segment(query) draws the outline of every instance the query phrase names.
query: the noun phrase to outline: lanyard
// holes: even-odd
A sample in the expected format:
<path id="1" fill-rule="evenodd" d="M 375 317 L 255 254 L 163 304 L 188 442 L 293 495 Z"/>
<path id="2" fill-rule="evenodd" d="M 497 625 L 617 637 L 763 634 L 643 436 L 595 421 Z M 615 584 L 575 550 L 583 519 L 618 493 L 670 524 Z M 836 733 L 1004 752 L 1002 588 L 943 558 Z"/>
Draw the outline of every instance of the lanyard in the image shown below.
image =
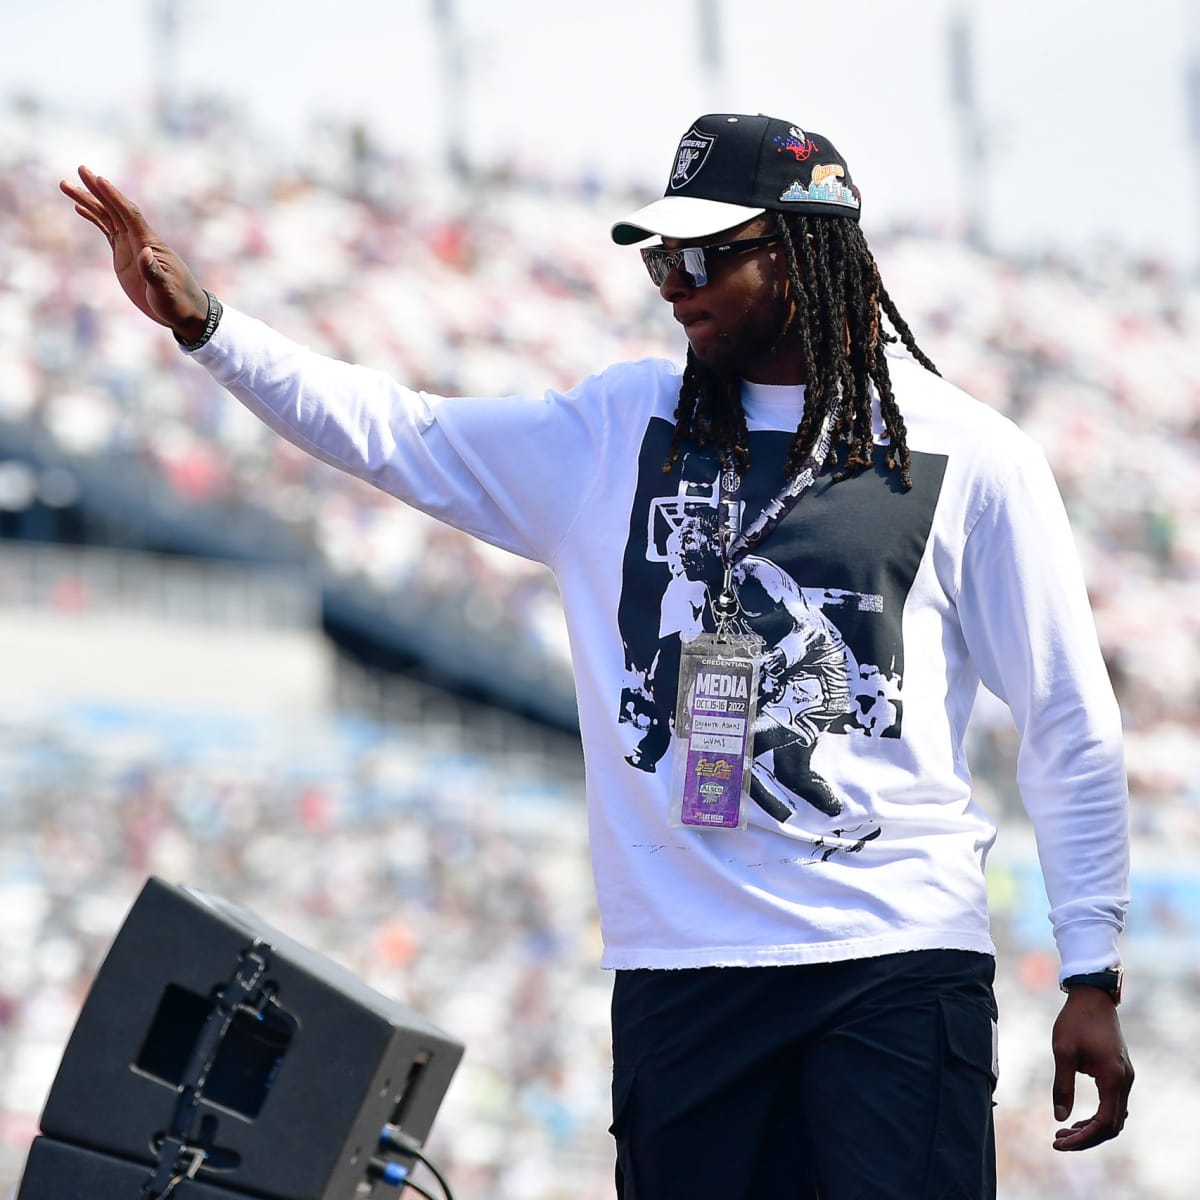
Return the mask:
<path id="1" fill-rule="evenodd" d="M 739 530 L 741 476 L 731 469 L 720 472 L 719 537 L 724 567 L 722 590 L 713 608 L 717 621 L 717 635 L 722 642 L 733 632 L 738 632 L 740 606 L 733 584 L 733 568 L 764 540 L 792 510 L 814 483 L 830 451 L 834 427 L 840 412 L 840 404 L 835 403 L 825 415 L 814 444 L 798 471 L 772 500 L 767 503 L 754 521 L 743 531 Z"/>

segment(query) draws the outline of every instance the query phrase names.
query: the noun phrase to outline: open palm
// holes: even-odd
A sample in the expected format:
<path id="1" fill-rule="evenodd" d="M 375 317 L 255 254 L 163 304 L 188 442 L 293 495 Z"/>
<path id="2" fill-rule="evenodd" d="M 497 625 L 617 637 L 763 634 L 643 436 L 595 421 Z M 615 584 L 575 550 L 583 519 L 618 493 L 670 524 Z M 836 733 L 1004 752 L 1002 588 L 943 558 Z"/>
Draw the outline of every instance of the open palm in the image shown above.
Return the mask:
<path id="1" fill-rule="evenodd" d="M 207 311 L 207 297 L 192 273 L 177 254 L 160 238 L 146 221 L 138 207 L 110 182 L 81 165 L 79 173 L 83 188 L 63 180 L 59 187 L 75 204 L 76 211 L 103 232 L 112 250 L 114 271 L 126 295 L 148 318 L 171 328 L 185 340 L 194 340 L 203 332 Z"/>

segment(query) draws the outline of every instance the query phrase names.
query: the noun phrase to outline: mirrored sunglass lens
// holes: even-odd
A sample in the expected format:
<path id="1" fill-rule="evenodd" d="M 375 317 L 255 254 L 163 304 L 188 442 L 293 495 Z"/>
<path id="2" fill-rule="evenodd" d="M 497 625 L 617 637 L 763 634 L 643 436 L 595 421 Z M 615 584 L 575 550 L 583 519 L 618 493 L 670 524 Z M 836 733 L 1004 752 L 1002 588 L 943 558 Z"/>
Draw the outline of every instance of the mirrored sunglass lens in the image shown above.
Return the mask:
<path id="1" fill-rule="evenodd" d="M 691 286 L 699 288 L 705 286 L 708 281 L 704 248 L 700 247 L 684 248 L 681 253 L 683 261 L 682 270 L 690 279 Z"/>
<path id="2" fill-rule="evenodd" d="M 689 287 L 703 287 L 707 282 L 707 274 L 703 248 L 698 247 L 688 248 L 681 251 L 674 251 L 658 247 L 643 249 L 641 253 L 653 283 L 660 287 L 665 281 L 671 269 L 679 269 Z"/>
<path id="3" fill-rule="evenodd" d="M 670 253 L 661 248 L 648 248 L 641 251 L 642 257 L 653 283 L 657 286 L 661 286 L 670 270 Z"/>

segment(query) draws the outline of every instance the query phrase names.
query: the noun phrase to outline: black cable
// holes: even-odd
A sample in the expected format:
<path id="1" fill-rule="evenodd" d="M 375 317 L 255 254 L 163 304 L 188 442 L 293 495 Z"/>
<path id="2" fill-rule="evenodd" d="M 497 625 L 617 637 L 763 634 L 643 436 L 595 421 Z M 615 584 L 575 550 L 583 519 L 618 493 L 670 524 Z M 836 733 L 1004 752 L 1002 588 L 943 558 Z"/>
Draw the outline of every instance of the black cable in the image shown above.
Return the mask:
<path id="1" fill-rule="evenodd" d="M 417 1150 L 407 1151 L 430 1172 L 438 1183 L 444 1194 L 445 1200 L 454 1200 L 452 1192 L 447 1182 L 442 1174 L 424 1154 Z"/>
<path id="2" fill-rule="evenodd" d="M 386 1125 L 381 1132 L 379 1144 L 380 1148 L 411 1157 L 421 1163 L 434 1177 L 444 1194 L 445 1200 L 454 1200 L 453 1194 L 445 1178 L 438 1169 L 423 1153 L 419 1143 L 413 1138 L 394 1125 Z M 415 1184 L 406 1181 L 406 1185 L 420 1191 Z M 423 1191 L 420 1193 L 428 1197 L 429 1193 Z"/>
<path id="3" fill-rule="evenodd" d="M 408 1168 L 401 1164 L 375 1158 L 368 1164 L 368 1177 L 385 1183 L 398 1189 L 402 1195 L 404 1188 L 409 1188 L 427 1200 L 440 1200 L 431 1193 L 419 1185 L 411 1181 L 408 1176 Z"/>
<path id="4" fill-rule="evenodd" d="M 426 1200 L 439 1200 L 433 1194 L 419 1185 L 414 1183 L 407 1179 L 402 1186 L 402 1192 L 404 1188 L 411 1189 Z"/>

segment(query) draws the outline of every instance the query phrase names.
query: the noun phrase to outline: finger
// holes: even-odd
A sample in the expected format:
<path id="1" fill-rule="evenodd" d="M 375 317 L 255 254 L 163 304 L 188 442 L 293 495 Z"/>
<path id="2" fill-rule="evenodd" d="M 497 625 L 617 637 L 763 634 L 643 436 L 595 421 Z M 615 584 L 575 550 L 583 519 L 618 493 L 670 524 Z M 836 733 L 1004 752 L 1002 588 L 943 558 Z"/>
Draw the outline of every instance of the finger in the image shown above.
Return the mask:
<path id="1" fill-rule="evenodd" d="M 1073 1058 L 1055 1056 L 1055 1073 L 1052 1088 L 1052 1097 L 1054 1116 L 1056 1120 L 1063 1121 L 1068 1118 L 1074 1106 L 1075 1080 L 1075 1067 Z"/>
<path id="2" fill-rule="evenodd" d="M 94 225 L 104 233 L 107 239 L 111 242 L 114 236 L 111 230 L 99 219 L 92 213 L 81 205 L 75 204 L 75 211 Z"/>
<path id="3" fill-rule="evenodd" d="M 1099 1101 L 1095 1122 L 1099 1129 L 1107 1132 L 1106 1137 L 1116 1137 L 1123 1128 L 1128 1115 L 1128 1103 L 1133 1080 L 1132 1068 L 1125 1062 L 1113 1064 L 1110 1069 L 1098 1073 L 1096 1079 Z"/>
<path id="4" fill-rule="evenodd" d="M 86 166 L 80 166 L 77 171 L 87 190 L 80 189 L 64 181 L 60 184 L 60 188 L 74 200 L 88 209 L 102 221 L 108 233 L 114 237 L 124 228 L 124 224 L 118 214 L 97 189 L 96 183 L 97 177 Z"/>
<path id="5" fill-rule="evenodd" d="M 110 181 L 89 171 L 90 181 L 84 178 L 93 192 L 113 215 L 119 225 L 127 229 L 137 237 L 144 240 L 154 234 L 139 208 Z"/>
<path id="6" fill-rule="evenodd" d="M 106 211 L 93 197 L 64 181 L 60 181 L 60 189 L 75 202 L 76 211 L 96 224 L 110 237 L 114 236 L 115 231 Z"/>
<path id="7" fill-rule="evenodd" d="M 60 180 L 59 189 L 77 204 L 93 210 L 100 208 L 98 203 L 91 194 L 66 180 Z"/>
<path id="8" fill-rule="evenodd" d="M 86 165 L 81 164 L 77 168 L 77 173 L 87 189 L 91 192 L 95 175 Z"/>
<path id="9" fill-rule="evenodd" d="M 129 206 L 128 200 L 110 183 L 82 164 L 77 171 L 91 195 L 92 203 L 105 214 L 106 219 L 115 235 L 127 232 L 136 232 L 126 210 Z"/>
<path id="10" fill-rule="evenodd" d="M 80 179 L 83 183 L 86 191 L 73 187 L 73 195 L 91 205 L 103 208 L 107 211 L 108 203 L 103 196 L 98 182 L 99 177 L 85 165 L 81 165 L 76 169 Z M 67 184 L 68 188 L 74 185 Z"/>
<path id="11" fill-rule="evenodd" d="M 99 202 L 88 190 L 82 189 L 71 182 L 66 180 L 60 180 L 60 189 L 73 199 L 90 207 L 95 208 L 102 207 Z"/>
<path id="12" fill-rule="evenodd" d="M 152 247 L 144 247 L 137 257 L 137 264 L 140 272 L 146 280 L 158 286 L 162 286 L 165 282 L 165 272 Z"/>
<path id="13" fill-rule="evenodd" d="M 1089 1120 L 1076 1123 L 1069 1128 L 1057 1130 L 1053 1145 L 1054 1149 L 1062 1151 L 1075 1151 L 1087 1149 L 1117 1136 L 1123 1127 L 1127 1113 L 1122 1113 L 1118 1120 L 1111 1117 L 1101 1118 L 1099 1112 Z"/>
<path id="14" fill-rule="evenodd" d="M 1067 1152 L 1083 1150 L 1089 1148 L 1101 1139 L 1096 1134 L 1094 1121 L 1091 1120 L 1077 1123 L 1071 1127 L 1057 1130 L 1051 1148 L 1061 1152 Z"/>
<path id="15" fill-rule="evenodd" d="M 1116 1084 L 1099 1086 L 1100 1103 L 1096 1112 L 1091 1118 L 1075 1122 L 1071 1127 L 1057 1130 L 1054 1145 L 1056 1149 L 1067 1150 L 1084 1149 L 1115 1137 L 1121 1133 L 1128 1118 L 1128 1103 L 1131 1081 L 1123 1077 Z"/>

